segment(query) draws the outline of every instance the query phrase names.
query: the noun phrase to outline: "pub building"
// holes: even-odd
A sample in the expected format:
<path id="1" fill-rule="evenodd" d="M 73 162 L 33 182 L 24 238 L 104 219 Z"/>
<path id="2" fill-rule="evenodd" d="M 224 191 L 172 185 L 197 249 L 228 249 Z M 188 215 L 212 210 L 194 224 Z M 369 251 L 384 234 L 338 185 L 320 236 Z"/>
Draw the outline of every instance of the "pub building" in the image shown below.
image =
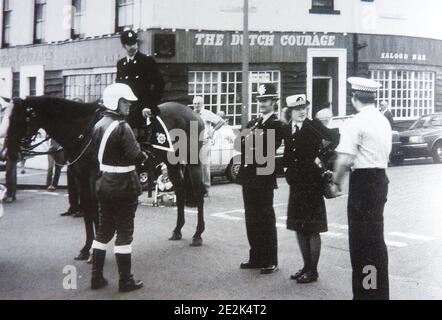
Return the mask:
<path id="1" fill-rule="evenodd" d="M 2 4 L 2 47 L 0 51 L 0 77 L 6 81 L 2 92 L 15 97 L 46 94 L 70 99 L 79 98 L 88 102 L 98 100 L 106 86 L 115 80 L 117 60 L 124 56 L 118 34 L 125 28 L 132 28 L 139 33 L 140 51 L 155 56 L 167 83 L 164 101 L 175 100 L 189 105 L 195 95 L 203 95 L 206 107 L 215 112 L 224 111 L 231 125 L 238 126 L 241 122 L 241 55 L 243 39 L 241 31 L 241 14 L 235 13 L 235 8 L 220 6 L 224 1 L 216 0 L 210 1 L 212 6 L 201 0 L 185 1 L 195 7 L 185 6 L 181 0 L 148 0 L 72 1 L 73 10 L 65 10 L 69 0 L 0 0 Z M 379 92 L 378 101 L 387 100 L 396 121 L 411 120 L 428 113 L 442 111 L 442 54 L 442 34 L 430 33 L 431 18 L 422 21 L 424 30 L 412 32 L 402 27 L 415 23 L 413 12 L 403 12 L 401 16 L 387 17 L 390 11 L 379 1 L 354 1 L 353 5 L 346 1 L 302 0 L 295 6 L 289 0 L 277 1 L 281 8 L 270 10 L 267 1 L 252 1 L 250 43 L 250 116 L 254 117 L 259 113 L 255 99 L 260 83 L 271 82 L 277 86 L 281 98 L 280 109 L 284 107 L 284 97 L 305 92 L 312 103 L 312 114 L 330 105 L 335 116 L 347 116 L 354 113 L 349 99 L 347 78 L 356 75 L 370 77 L 382 83 L 383 87 Z M 374 8 L 380 22 L 373 27 L 359 26 L 355 21 Z M 278 17 L 288 20 L 291 11 L 299 16 L 300 22 L 276 22 Z M 71 14 L 72 20 L 66 32 L 62 14 Z M 156 9 L 145 16 L 142 11 L 153 3 Z M 220 11 L 212 14 L 206 13 L 213 8 Z M 261 17 L 267 13 L 270 17 L 264 21 Z M 403 7 L 407 7 L 413 1 L 407 0 Z M 97 1 L 106 7 L 97 8 Z M 55 10 L 62 12 L 58 18 Z M 263 29 L 259 30 L 254 25 L 260 25 Z M 27 38 L 26 29 L 31 29 Z"/>

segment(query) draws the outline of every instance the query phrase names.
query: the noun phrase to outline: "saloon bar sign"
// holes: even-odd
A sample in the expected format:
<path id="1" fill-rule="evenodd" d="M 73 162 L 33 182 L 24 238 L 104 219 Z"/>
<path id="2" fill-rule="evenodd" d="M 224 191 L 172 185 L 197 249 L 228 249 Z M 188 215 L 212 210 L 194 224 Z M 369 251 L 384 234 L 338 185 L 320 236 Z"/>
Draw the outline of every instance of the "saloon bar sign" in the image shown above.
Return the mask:
<path id="1" fill-rule="evenodd" d="M 280 34 L 277 35 L 273 34 L 268 34 L 254 33 L 249 35 L 249 40 L 250 46 L 274 46 L 277 44 L 284 47 L 287 46 L 321 47 L 333 47 L 336 43 L 336 36 L 325 34 L 320 35 L 316 34 L 310 35 Z M 223 46 L 227 44 L 231 46 L 236 46 L 243 45 L 244 38 L 242 34 L 235 33 L 231 34 L 209 33 L 197 33 L 195 36 L 195 45 L 200 46 Z"/>

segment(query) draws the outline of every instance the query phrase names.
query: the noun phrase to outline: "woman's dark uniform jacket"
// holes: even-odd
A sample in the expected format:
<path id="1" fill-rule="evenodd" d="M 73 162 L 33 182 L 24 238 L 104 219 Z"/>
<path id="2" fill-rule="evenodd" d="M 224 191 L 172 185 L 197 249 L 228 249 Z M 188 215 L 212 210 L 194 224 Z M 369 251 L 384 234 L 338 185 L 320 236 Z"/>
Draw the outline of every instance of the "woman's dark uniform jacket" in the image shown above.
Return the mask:
<path id="1" fill-rule="evenodd" d="M 120 122 L 117 128 L 113 131 L 108 140 L 105 149 L 103 157 L 103 164 L 110 166 L 134 166 L 147 160 L 146 154 L 141 150 L 140 146 L 136 140 L 132 130 L 122 116 L 114 112 L 106 111 L 104 117 L 99 121 L 95 127 L 93 137 L 94 146 L 97 153 L 96 159 L 98 159 L 98 151 L 104 134 L 107 128 L 116 120 Z M 143 192 L 136 171 L 125 173 L 116 173 L 102 172 L 97 182 L 97 195 L 101 198 L 103 197 L 111 199 L 136 199 Z M 97 160 L 97 169 L 100 166 Z"/>
<path id="2" fill-rule="evenodd" d="M 135 110 L 131 111 L 128 121 L 133 128 L 141 128 L 145 125 L 145 120 L 141 113 L 144 108 L 151 108 L 154 114 L 157 114 L 156 109 L 163 96 L 165 87 L 165 83 L 158 66 L 154 58 L 141 53 L 137 52 L 133 59 L 128 62 L 126 57 L 118 61 L 117 66 L 117 75 L 116 82 L 128 85 L 132 90 L 138 99 L 138 102 L 134 106 Z"/>
<path id="3" fill-rule="evenodd" d="M 284 167 L 287 168 L 286 175 L 286 179 L 290 187 L 290 193 L 287 224 L 288 229 L 308 234 L 311 233 L 320 233 L 328 231 L 326 211 L 324 196 L 324 181 L 322 176 L 323 170 L 314 162 L 317 158 L 321 159 L 324 154 L 330 155 L 329 151 L 325 153 L 322 147 L 323 139 L 333 142 L 328 148 L 334 149 L 339 143 L 339 134 L 337 130 L 329 129 L 324 126 L 320 121 L 306 119 L 303 124 L 301 129 L 298 133 L 292 134 L 292 123 L 289 124 L 289 136 L 285 140 Z"/>

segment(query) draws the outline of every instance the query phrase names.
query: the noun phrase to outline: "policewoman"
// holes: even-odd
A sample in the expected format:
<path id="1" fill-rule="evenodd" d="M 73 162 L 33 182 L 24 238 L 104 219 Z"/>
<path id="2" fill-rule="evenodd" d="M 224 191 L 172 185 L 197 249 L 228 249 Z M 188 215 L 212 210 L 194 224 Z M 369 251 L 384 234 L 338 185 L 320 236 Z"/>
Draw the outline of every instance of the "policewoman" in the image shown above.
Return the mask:
<path id="1" fill-rule="evenodd" d="M 337 149 L 338 157 L 335 170 L 334 181 L 339 191 L 346 169 L 351 168 L 349 189 L 348 210 L 350 255 L 353 272 L 352 281 L 354 300 L 385 300 L 389 298 L 388 253 L 384 238 L 384 220 L 383 216 L 384 208 L 387 198 L 389 181 L 386 172 L 392 147 L 392 132 L 390 124 L 383 114 L 376 109 L 375 104 L 377 90 L 381 87 L 379 83 L 369 79 L 355 77 L 348 79 L 352 89 L 352 103 L 357 113 L 342 130 L 340 143 Z"/>
<path id="2" fill-rule="evenodd" d="M 119 287 L 120 292 L 127 292 L 142 288 L 143 282 L 134 280 L 131 271 L 131 258 L 134 227 L 134 219 L 138 204 L 138 198 L 141 193 L 141 188 L 135 166 L 147 160 L 147 156 L 141 149 L 135 138 L 133 131 L 124 119 L 129 115 L 131 105 L 138 100 L 128 85 L 120 84 L 113 84 L 106 88 L 103 94 L 104 105 L 107 109 L 103 117 L 95 126 L 93 136 L 93 142 L 96 149 L 100 176 L 97 181 L 96 188 L 100 210 L 100 221 L 96 237 L 93 243 L 93 261 L 91 285 L 92 289 L 99 289 L 107 285 L 107 281 L 103 276 L 103 269 L 107 247 L 112 238 L 117 234 L 114 251 L 120 276 Z"/>
<path id="3" fill-rule="evenodd" d="M 286 179 L 290 187 L 289 203 L 287 217 L 287 228 L 296 232 L 298 241 L 304 264 L 303 268 L 290 277 L 300 283 L 309 283 L 317 281 L 319 276 L 318 265 L 321 249 L 321 240 L 320 233 L 328 232 L 326 209 L 324 197 L 324 182 L 319 161 L 323 140 L 332 141 L 336 146 L 340 136 L 336 131 L 328 129 L 318 120 L 309 120 L 308 115 L 310 103 L 305 94 L 291 96 L 286 99 L 288 109 L 291 113 L 291 119 L 289 123 L 290 135 L 285 141 L 285 149 L 283 161 L 286 169 Z"/>
<path id="4" fill-rule="evenodd" d="M 130 115 L 128 121 L 132 128 L 139 130 L 144 127 L 146 121 L 143 115 L 143 110 L 150 111 L 152 116 L 160 115 L 160 111 L 158 105 L 163 97 L 165 85 L 164 79 L 154 58 L 139 52 L 138 37 L 137 33 L 132 30 L 126 30 L 121 35 L 121 42 L 127 54 L 127 56 L 117 62 L 117 75 L 116 82 L 126 84 L 131 88 L 138 100 L 134 105 Z"/>
<path id="5" fill-rule="evenodd" d="M 257 153 L 266 156 L 268 134 L 271 129 L 274 138 L 273 155 L 280 146 L 284 135 L 284 127 L 281 121 L 277 119 L 275 112 L 278 99 L 276 88 L 271 84 L 263 84 L 259 89 L 258 104 L 262 115 L 257 119 L 248 123 L 246 133 L 248 134 L 243 134 L 241 146 L 242 159 L 238 177 L 238 182 L 242 185 L 245 210 L 246 229 L 250 248 L 248 261 L 241 264 L 241 269 L 261 269 L 261 274 L 271 274 L 278 271 L 277 234 L 275 213 L 273 205 L 274 191 L 277 187 L 275 170 L 268 174 L 261 174 L 257 169 L 269 166 L 268 162 L 260 164 L 256 157 Z M 274 157 L 266 161 L 275 161 Z M 260 138 L 256 139 L 259 134 Z"/>

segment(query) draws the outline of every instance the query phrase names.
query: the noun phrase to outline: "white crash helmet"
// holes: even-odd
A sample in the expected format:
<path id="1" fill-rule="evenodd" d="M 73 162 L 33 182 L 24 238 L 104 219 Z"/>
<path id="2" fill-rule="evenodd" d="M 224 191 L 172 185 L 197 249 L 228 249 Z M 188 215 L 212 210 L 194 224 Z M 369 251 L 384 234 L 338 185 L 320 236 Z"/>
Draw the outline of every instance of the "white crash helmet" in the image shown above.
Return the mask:
<path id="1" fill-rule="evenodd" d="M 128 85 L 119 83 L 109 85 L 104 91 L 103 94 L 103 103 L 106 108 L 110 110 L 114 111 L 118 109 L 118 104 L 121 98 L 123 98 L 129 101 L 136 101 L 138 100 L 132 90 Z"/>

